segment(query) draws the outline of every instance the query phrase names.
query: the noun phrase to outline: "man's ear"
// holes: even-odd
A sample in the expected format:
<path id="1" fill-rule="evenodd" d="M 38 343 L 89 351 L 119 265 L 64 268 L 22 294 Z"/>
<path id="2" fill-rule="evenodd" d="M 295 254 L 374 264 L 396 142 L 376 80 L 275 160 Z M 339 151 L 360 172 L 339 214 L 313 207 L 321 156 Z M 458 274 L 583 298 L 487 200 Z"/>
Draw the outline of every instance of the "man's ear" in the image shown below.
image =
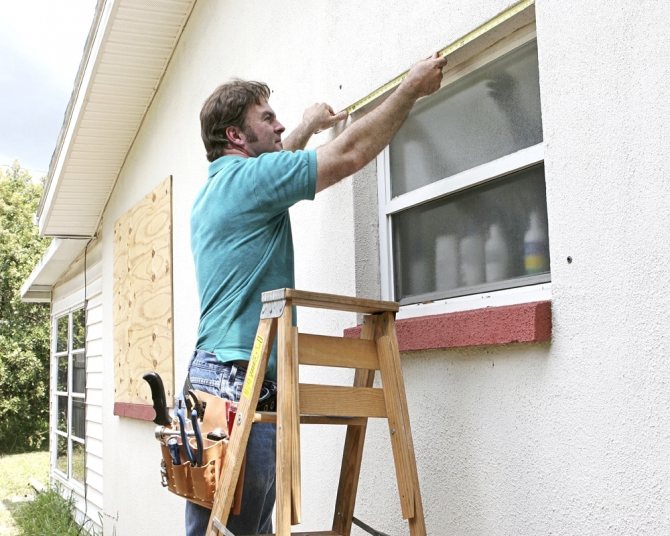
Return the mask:
<path id="1" fill-rule="evenodd" d="M 242 130 L 235 126 L 228 126 L 225 130 L 226 137 L 232 145 L 243 145 L 244 141 Z"/>

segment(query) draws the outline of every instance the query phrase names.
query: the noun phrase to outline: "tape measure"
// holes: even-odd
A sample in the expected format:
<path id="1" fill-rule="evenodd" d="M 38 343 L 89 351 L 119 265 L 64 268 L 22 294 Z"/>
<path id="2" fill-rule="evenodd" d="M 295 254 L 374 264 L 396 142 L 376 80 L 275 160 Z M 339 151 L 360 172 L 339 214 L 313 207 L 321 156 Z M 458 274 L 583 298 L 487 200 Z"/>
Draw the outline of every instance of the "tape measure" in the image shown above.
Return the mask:
<path id="1" fill-rule="evenodd" d="M 522 0 L 502 12 L 465 35 L 438 51 L 440 57 L 448 56 L 508 20 L 515 16 L 534 4 L 534 0 Z M 378 88 L 371 93 L 347 107 L 346 111 L 350 114 L 362 108 L 384 94 L 398 86 L 408 74 L 409 69 Z"/>

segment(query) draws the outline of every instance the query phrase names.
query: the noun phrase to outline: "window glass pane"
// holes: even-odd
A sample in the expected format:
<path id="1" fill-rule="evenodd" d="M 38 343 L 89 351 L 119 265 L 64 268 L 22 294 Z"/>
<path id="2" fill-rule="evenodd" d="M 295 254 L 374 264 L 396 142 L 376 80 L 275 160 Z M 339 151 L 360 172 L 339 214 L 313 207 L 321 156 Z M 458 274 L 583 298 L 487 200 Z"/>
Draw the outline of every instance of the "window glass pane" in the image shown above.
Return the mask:
<path id="1" fill-rule="evenodd" d="M 390 143 L 391 188 L 394 197 L 438 180 L 536 144 L 542 141 L 542 131 L 536 42 L 532 41 L 451 84 L 433 97 L 418 104 Z"/>
<path id="2" fill-rule="evenodd" d="M 85 403 L 83 399 L 73 398 L 72 401 L 72 434 L 77 437 L 83 439 L 85 438 Z"/>
<path id="3" fill-rule="evenodd" d="M 74 441 L 72 443 L 72 478 L 73 478 L 82 483 L 84 483 L 85 477 L 85 445 Z"/>
<path id="4" fill-rule="evenodd" d="M 68 355 L 64 355 L 56 358 L 57 364 L 57 387 L 56 387 L 58 391 L 67 392 L 68 390 Z"/>
<path id="5" fill-rule="evenodd" d="M 85 333 L 86 329 L 85 322 L 86 322 L 85 315 L 85 311 L 83 308 L 77 310 L 72 313 L 72 320 L 73 338 L 72 349 L 83 349 L 85 346 Z"/>
<path id="6" fill-rule="evenodd" d="M 63 352 L 68 350 L 68 315 L 57 318 L 56 350 L 58 352 Z"/>
<path id="7" fill-rule="evenodd" d="M 85 353 L 78 353 L 73 355 L 72 359 L 73 361 L 73 376 L 72 391 L 76 393 L 84 393 L 85 391 L 86 380 L 85 373 Z"/>
<path id="8" fill-rule="evenodd" d="M 530 283 L 549 280 L 549 256 L 547 232 L 544 168 L 541 164 L 468 190 L 412 208 L 393 216 L 393 244 L 396 299 L 408 303 L 512 287 Z"/>
<path id="9" fill-rule="evenodd" d="M 56 468 L 62 472 L 67 475 L 68 469 L 67 441 L 65 437 L 57 436 Z"/>
<path id="10" fill-rule="evenodd" d="M 67 425 L 68 417 L 68 396 L 57 396 L 57 403 L 58 406 L 57 411 L 57 429 L 62 432 L 67 433 L 68 431 Z"/>

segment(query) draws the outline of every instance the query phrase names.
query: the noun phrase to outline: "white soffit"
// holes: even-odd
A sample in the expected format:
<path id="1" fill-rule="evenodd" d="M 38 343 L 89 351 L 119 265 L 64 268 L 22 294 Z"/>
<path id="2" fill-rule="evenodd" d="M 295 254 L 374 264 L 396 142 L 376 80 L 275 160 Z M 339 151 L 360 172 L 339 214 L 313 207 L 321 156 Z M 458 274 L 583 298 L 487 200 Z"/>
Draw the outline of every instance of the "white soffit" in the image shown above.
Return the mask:
<path id="1" fill-rule="evenodd" d="M 49 302 L 51 298 L 51 289 L 53 285 L 67 270 L 75 258 L 83 251 L 89 239 L 63 239 L 55 238 L 20 289 L 21 300 L 25 302 Z"/>
<path id="2" fill-rule="evenodd" d="M 118 175 L 156 92 L 196 0 L 99 0 L 96 13 L 58 143 L 51 161 L 47 185 L 38 214 L 40 234 L 59 237 L 89 237 L 94 235 Z"/>

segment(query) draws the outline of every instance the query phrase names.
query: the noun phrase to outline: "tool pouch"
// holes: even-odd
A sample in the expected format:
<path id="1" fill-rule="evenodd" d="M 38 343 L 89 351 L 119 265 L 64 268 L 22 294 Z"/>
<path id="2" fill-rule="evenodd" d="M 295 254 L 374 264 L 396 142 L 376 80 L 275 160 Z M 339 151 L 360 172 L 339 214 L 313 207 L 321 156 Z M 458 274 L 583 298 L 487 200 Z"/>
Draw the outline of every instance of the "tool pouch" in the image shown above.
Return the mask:
<path id="1" fill-rule="evenodd" d="M 215 493 L 219 482 L 229 440 L 227 438 L 215 441 L 206 438 L 207 434 L 218 427 L 227 430 L 228 401 L 208 393 L 196 391 L 197 398 L 207 404 L 201 427 L 203 442 L 202 465 L 194 467 L 188 459 L 184 446 L 179 438 L 179 451 L 180 463 L 174 465 L 168 446 L 161 440 L 161 451 L 162 455 L 161 468 L 163 486 L 173 493 L 199 505 L 211 509 L 213 505 Z M 242 484 L 244 477 L 244 469 L 242 469 L 236 490 L 231 514 L 239 514 L 241 506 Z M 194 454 L 198 454 L 197 444 L 194 438 L 189 438 L 189 445 Z"/>

